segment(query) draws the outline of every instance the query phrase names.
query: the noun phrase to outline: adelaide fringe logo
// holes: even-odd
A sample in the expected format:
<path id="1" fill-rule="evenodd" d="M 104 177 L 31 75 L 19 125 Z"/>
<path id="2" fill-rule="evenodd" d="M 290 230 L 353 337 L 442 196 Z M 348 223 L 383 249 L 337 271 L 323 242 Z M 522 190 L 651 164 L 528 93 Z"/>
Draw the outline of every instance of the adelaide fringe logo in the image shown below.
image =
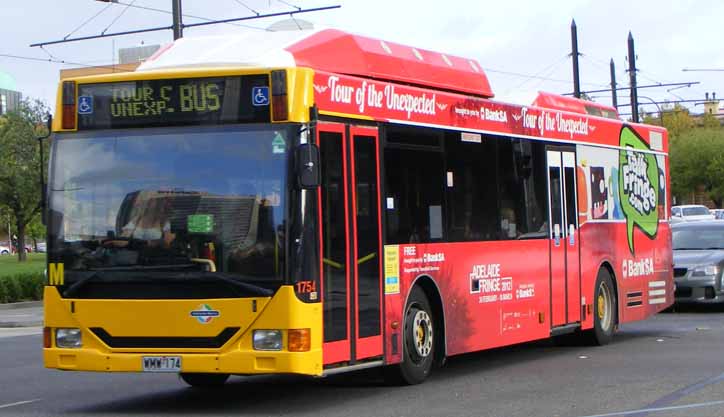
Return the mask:
<path id="1" fill-rule="evenodd" d="M 623 126 L 620 135 L 620 146 L 625 149 L 619 150 L 619 173 L 618 184 L 622 210 L 626 219 L 628 244 L 631 254 L 635 254 L 634 235 L 634 227 L 640 229 L 648 238 L 655 238 L 658 227 L 658 217 L 657 206 L 659 199 L 659 170 L 655 155 L 647 152 L 639 152 L 649 150 L 648 145 L 629 126 Z"/>

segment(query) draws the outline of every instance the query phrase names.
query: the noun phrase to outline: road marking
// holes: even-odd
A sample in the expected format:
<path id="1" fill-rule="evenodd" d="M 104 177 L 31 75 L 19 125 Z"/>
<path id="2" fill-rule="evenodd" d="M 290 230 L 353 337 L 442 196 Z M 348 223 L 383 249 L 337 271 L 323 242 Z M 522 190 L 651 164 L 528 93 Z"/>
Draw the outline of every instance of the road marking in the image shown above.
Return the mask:
<path id="1" fill-rule="evenodd" d="M 665 411 L 677 410 L 695 408 L 708 407 L 716 405 L 724 405 L 724 399 L 719 401 L 715 401 L 700 403 L 689 404 L 685 405 L 643 409 L 603 414 L 592 415 L 584 416 L 579 417 L 601 417 L 624 416 L 637 415 L 645 413 L 651 413 Z"/>
<path id="2" fill-rule="evenodd" d="M 12 407 L 26 404 L 35 402 L 40 401 L 40 398 L 36 399 L 35 399 L 23 401 L 12 403 L 1 405 L 0 404 L 0 409 Z"/>
<path id="3" fill-rule="evenodd" d="M 12 337 L 33 335 L 42 334 L 42 327 L 16 327 L 14 328 L 0 328 L 0 338 Z"/>

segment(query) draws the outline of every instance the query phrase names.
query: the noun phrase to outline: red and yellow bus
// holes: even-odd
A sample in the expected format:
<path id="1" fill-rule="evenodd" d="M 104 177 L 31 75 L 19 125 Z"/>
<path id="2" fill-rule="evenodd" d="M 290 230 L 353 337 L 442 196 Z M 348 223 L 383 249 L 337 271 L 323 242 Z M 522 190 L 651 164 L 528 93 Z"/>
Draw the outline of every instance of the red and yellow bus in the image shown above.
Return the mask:
<path id="1" fill-rule="evenodd" d="M 191 385 L 221 384 L 231 375 L 289 373 L 319 376 L 383 365 L 388 376 L 403 383 L 419 383 L 448 356 L 551 337 L 574 338 L 599 344 L 609 343 L 619 324 L 647 318 L 672 304 L 674 291 L 668 209 L 670 205 L 667 132 L 662 128 L 620 121 L 612 107 L 543 93 L 531 107 L 496 102 L 482 66 L 474 60 L 327 29 L 299 32 L 264 33 L 262 37 L 181 38 L 132 72 L 63 79 L 60 84 L 51 155 L 48 207 L 49 281 L 45 291 L 44 365 L 55 369 L 108 372 L 176 372 Z"/>

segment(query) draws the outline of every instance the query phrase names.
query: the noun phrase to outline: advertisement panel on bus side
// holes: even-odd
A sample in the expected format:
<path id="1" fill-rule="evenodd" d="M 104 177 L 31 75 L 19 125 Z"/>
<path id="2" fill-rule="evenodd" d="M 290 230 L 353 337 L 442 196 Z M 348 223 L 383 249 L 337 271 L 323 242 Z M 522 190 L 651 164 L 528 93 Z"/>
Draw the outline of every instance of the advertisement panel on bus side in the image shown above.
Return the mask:
<path id="1" fill-rule="evenodd" d="M 518 135 L 527 137 L 555 139 L 559 142 L 586 143 L 613 146 L 619 146 L 619 134 L 623 124 L 619 121 L 529 106 L 512 105 L 464 95 L 407 86 L 391 83 L 316 71 L 314 81 L 315 102 L 322 113 L 422 125 L 432 125 L 463 130 L 483 131 L 493 133 Z M 648 144 L 655 151 L 668 152 L 667 144 L 661 140 L 663 129 L 653 130 L 652 138 Z"/>

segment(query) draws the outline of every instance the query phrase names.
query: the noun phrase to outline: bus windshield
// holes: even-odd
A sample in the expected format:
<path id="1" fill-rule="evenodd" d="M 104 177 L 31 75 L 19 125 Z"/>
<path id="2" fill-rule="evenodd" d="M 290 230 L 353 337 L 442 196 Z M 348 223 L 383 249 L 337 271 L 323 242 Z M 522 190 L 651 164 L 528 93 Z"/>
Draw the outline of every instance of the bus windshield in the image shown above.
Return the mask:
<path id="1" fill-rule="evenodd" d="M 122 271 L 144 271 L 144 280 L 156 274 L 167 277 L 171 271 L 215 273 L 240 281 L 281 282 L 284 274 L 284 239 L 288 157 L 294 135 L 299 131 L 292 125 L 260 126 L 240 127 L 135 129 L 56 135 L 52 156 L 50 188 L 50 260 L 64 263 L 67 285 L 88 276 L 120 276 Z"/>

